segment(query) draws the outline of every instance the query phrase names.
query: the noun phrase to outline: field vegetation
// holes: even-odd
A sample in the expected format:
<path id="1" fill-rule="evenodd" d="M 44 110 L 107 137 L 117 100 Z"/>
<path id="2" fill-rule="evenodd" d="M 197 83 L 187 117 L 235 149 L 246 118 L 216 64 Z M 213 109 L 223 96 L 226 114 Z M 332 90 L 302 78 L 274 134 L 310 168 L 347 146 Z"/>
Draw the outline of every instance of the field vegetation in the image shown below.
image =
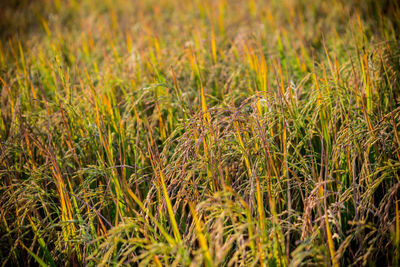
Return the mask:
<path id="1" fill-rule="evenodd" d="M 141 1 L 111 0 L 98 1 L 90 0 L 14 0 L 0 3 L 0 260 L 3 266 L 121 266 L 380 266 L 400 266 L 400 2 L 375 0 L 300 0 L 145 0 Z"/>

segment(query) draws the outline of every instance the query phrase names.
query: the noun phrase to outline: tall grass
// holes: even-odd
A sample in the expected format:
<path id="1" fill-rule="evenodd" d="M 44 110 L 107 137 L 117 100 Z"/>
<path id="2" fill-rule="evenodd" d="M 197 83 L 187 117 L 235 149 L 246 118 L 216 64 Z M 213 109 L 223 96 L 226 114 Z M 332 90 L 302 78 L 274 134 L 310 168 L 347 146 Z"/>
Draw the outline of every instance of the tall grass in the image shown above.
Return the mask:
<path id="1" fill-rule="evenodd" d="M 400 52 L 399 45 L 400 9 L 397 1 L 322 1 L 200 0 L 90 1 L 59 0 L 55 1 L 18 1 L 2 4 L 0 55 L 0 218 L 0 255 L 2 266 L 116 265 L 195 266 L 278 266 L 321 265 L 334 266 L 385 265 L 398 266 L 400 262 L 400 223 L 399 210 L 400 188 Z"/>

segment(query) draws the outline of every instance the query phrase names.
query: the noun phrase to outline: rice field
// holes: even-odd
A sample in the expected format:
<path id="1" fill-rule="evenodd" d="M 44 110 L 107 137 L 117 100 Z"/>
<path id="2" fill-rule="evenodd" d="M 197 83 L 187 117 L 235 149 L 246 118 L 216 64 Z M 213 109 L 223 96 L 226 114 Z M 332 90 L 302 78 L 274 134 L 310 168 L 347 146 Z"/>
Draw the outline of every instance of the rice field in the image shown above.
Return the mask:
<path id="1" fill-rule="evenodd" d="M 8 0 L 0 2 L 0 261 L 2 266 L 366 266 L 400 266 L 400 2 L 387 0 L 180 0 L 101 0 Z"/>

